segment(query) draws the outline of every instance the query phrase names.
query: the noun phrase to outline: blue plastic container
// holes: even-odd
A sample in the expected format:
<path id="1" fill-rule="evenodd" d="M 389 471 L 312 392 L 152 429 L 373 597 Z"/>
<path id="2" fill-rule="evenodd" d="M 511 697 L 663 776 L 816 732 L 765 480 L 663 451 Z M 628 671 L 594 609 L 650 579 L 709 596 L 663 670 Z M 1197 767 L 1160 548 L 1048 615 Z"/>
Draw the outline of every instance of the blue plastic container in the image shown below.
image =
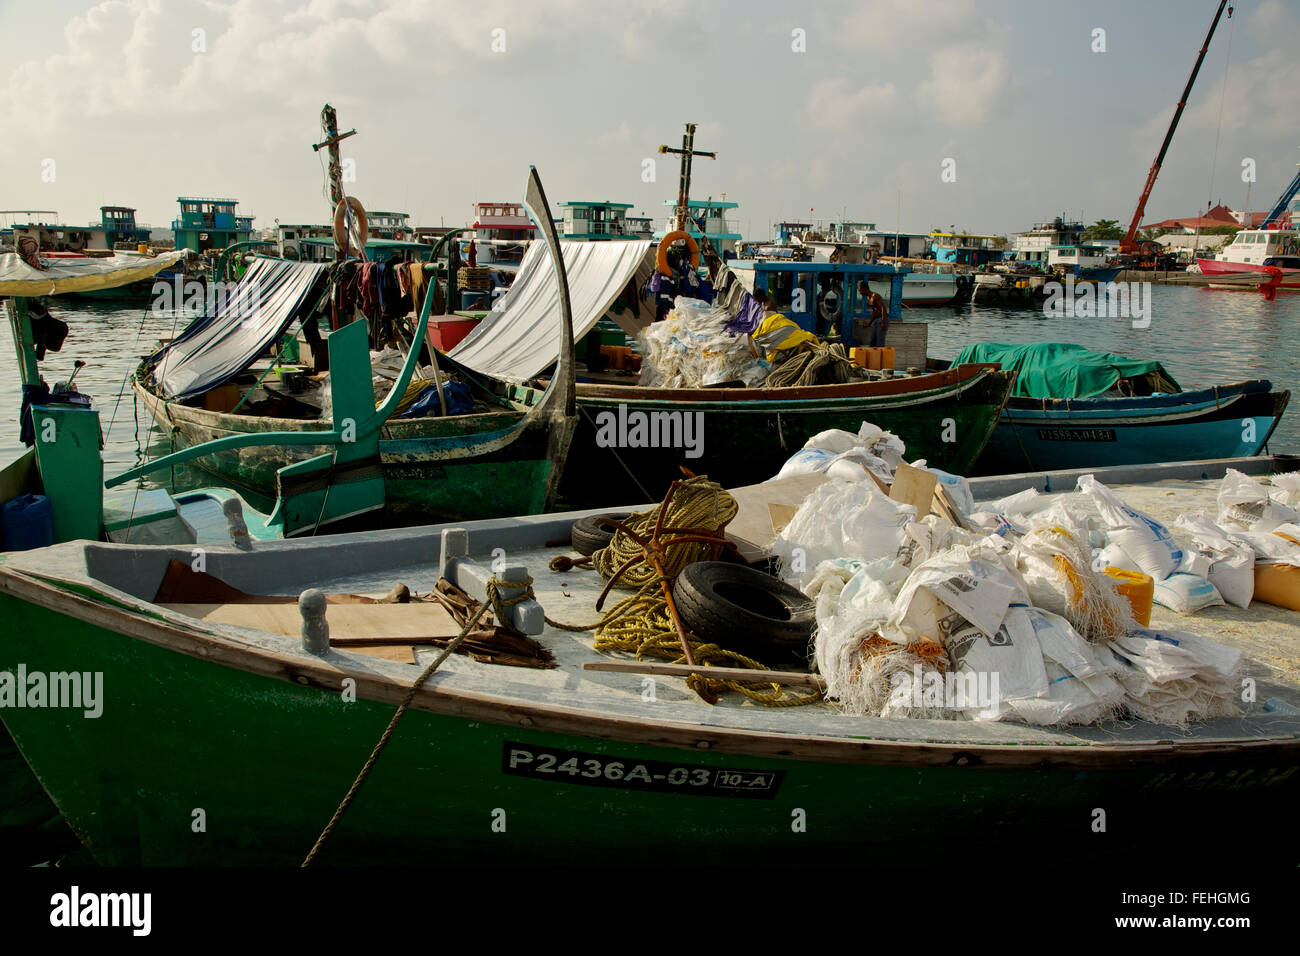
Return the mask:
<path id="1" fill-rule="evenodd" d="M 55 541 L 53 513 L 49 499 L 45 495 L 25 494 L 6 501 L 0 508 L 0 549 L 7 551 L 20 551 L 52 545 Z"/>

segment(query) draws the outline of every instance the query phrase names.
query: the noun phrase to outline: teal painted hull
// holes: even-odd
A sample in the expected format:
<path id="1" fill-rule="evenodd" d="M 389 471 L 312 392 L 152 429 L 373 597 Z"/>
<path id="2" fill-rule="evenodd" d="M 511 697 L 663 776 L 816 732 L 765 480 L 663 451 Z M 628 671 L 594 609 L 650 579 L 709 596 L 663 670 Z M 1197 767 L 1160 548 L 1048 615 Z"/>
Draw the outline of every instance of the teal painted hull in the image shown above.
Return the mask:
<path id="1" fill-rule="evenodd" d="M 1010 399 L 974 471 L 978 475 L 1255 456 L 1263 452 L 1289 402 L 1289 392 L 1271 392 L 1267 381 L 1147 399 L 1096 399 L 1062 400 Z"/>

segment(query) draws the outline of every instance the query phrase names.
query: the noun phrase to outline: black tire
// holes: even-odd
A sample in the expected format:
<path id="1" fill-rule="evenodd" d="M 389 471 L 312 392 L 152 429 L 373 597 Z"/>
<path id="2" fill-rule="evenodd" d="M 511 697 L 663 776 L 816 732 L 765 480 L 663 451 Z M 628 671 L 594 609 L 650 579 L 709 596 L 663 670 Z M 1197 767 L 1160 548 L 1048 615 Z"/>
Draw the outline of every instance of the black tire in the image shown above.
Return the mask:
<path id="1" fill-rule="evenodd" d="M 624 522 L 630 515 L 625 514 L 612 514 L 586 517 L 576 520 L 571 527 L 571 540 L 573 548 L 581 554 L 589 556 L 608 545 L 612 539 L 615 529 L 597 524 L 596 518 L 611 518 Z"/>
<path id="2" fill-rule="evenodd" d="M 796 589 L 772 576 L 744 565 L 718 561 L 689 564 L 678 576 L 673 589 L 674 600 L 683 621 L 699 638 L 755 658 L 764 663 L 787 665 L 794 661 L 806 665 L 815 621 L 815 603 Z"/>

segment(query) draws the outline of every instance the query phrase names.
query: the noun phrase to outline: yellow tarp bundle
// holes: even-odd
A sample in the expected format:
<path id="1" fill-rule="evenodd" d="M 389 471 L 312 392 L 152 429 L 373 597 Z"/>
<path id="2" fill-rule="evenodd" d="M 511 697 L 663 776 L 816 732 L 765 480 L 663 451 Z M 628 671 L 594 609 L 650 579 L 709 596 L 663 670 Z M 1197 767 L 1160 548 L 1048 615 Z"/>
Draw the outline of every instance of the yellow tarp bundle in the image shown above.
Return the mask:
<path id="1" fill-rule="evenodd" d="M 113 288 L 151 277 L 189 254 L 187 250 L 158 253 L 155 257 L 117 254 L 105 257 L 85 258 L 50 258 L 47 270 L 34 269 L 15 253 L 0 254 L 0 296 L 35 297 Z"/>
<path id="2" fill-rule="evenodd" d="M 765 357 L 770 361 L 778 353 L 793 354 L 793 350 L 799 350 L 816 344 L 820 340 L 813 334 L 805 331 L 792 321 L 779 314 L 767 314 L 751 337 L 765 351 Z"/>

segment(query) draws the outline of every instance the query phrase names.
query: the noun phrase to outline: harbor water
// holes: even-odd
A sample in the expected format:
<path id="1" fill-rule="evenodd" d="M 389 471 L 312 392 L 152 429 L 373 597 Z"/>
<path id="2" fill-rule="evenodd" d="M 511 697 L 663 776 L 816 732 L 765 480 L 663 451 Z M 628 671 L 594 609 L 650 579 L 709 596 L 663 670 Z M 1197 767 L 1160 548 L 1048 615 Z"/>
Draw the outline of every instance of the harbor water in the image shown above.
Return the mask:
<path id="1" fill-rule="evenodd" d="M 930 356 L 952 360 L 966 344 L 984 341 L 1017 344 L 1045 341 L 1070 342 L 1135 358 L 1159 360 L 1182 386 L 1188 389 L 1257 378 L 1268 378 L 1276 388 L 1295 389 L 1300 383 L 1300 294 L 1279 294 L 1274 302 L 1257 293 L 1158 285 L 1150 287 L 1150 323 L 1137 328 L 1132 318 L 1048 316 L 1039 311 L 966 306 L 904 310 L 903 321 L 927 321 Z M 41 370 L 49 384 L 68 379 L 76 359 L 87 363 L 74 382 L 79 390 L 91 395 L 101 415 L 106 475 L 171 450 L 168 436 L 154 426 L 133 398 L 128 377 L 160 338 L 173 337 L 189 320 L 183 313 L 151 313 L 121 304 L 70 300 L 53 304 L 52 313 L 68 322 L 71 330 L 61 352 L 48 354 Z M 0 735 L 0 864 L 33 865 L 48 861 L 89 863 L 7 736 Z M 17 435 L 21 392 L 14 354 L 6 349 L 0 357 L 0 457 L 7 463 L 23 451 Z M 1283 419 L 1269 446 L 1272 453 L 1300 452 L 1300 411 L 1292 410 Z M 181 487 L 216 483 L 215 479 L 194 471 L 160 477 Z"/>

